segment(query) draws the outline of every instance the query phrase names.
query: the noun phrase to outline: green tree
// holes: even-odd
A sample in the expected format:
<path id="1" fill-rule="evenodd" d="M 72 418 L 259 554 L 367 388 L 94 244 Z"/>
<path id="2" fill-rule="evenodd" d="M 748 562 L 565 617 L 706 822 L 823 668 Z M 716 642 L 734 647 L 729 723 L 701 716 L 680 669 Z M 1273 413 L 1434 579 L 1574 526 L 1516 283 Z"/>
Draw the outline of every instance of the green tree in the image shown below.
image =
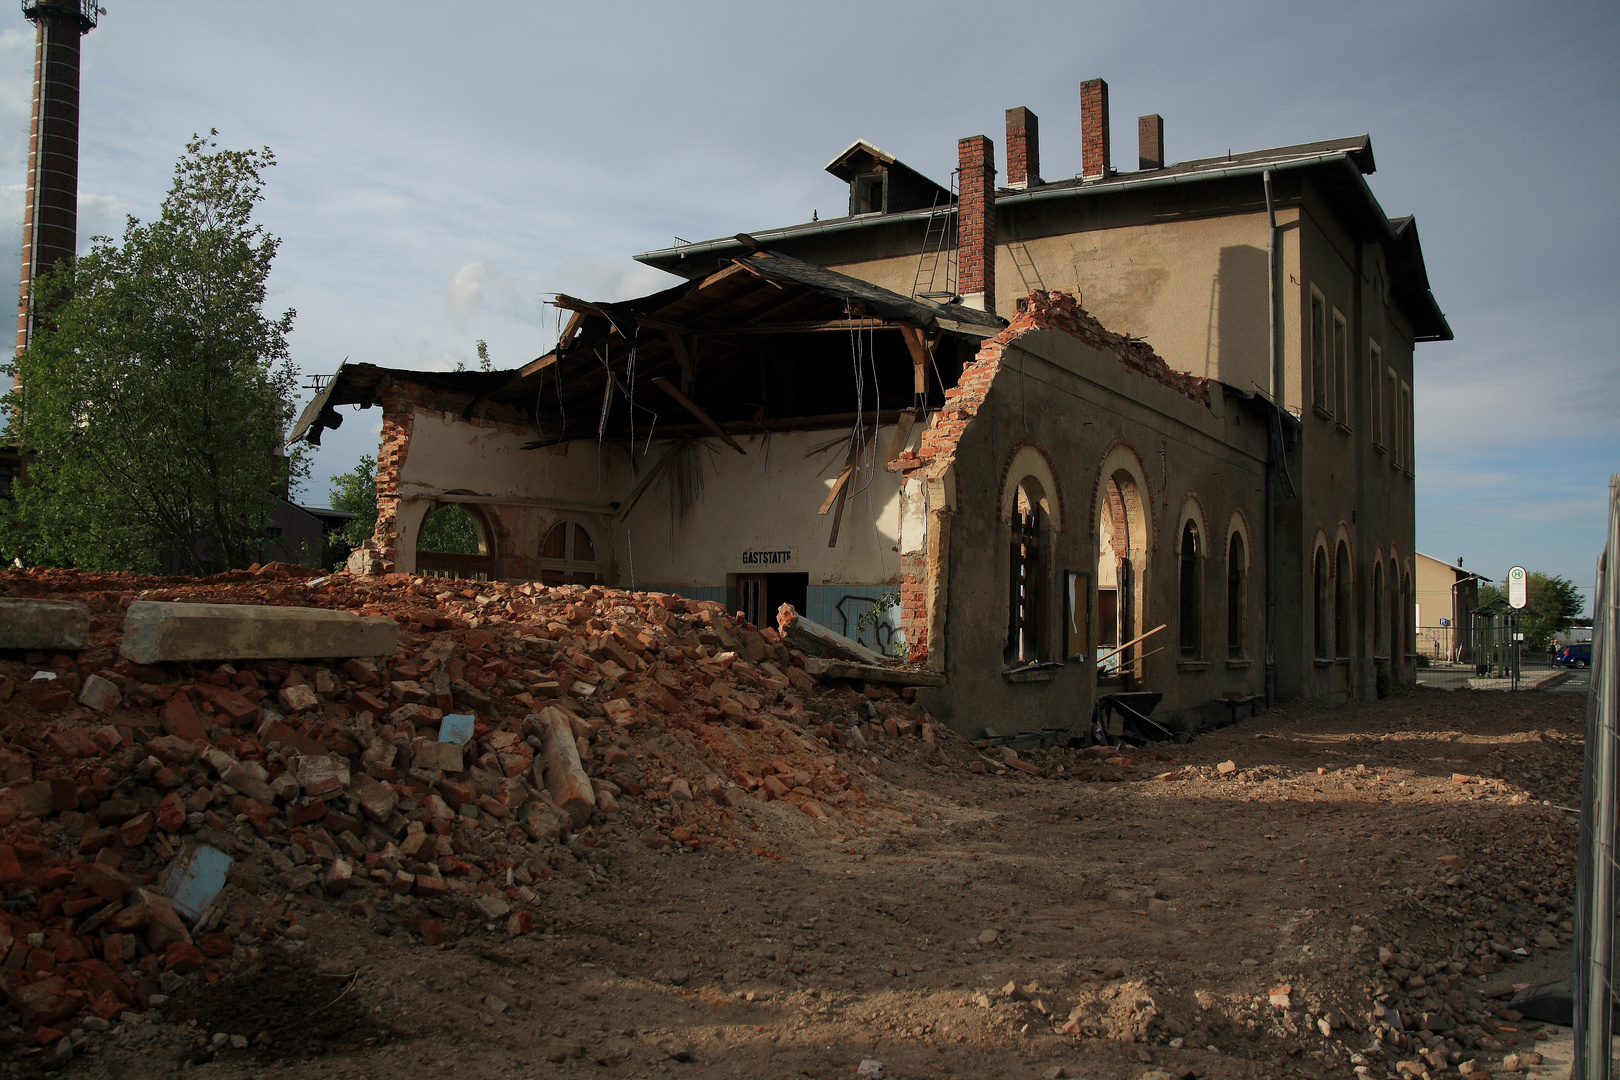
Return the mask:
<path id="1" fill-rule="evenodd" d="M 373 535 L 378 514 L 375 459 L 364 454 L 353 471 L 334 476 L 330 495 L 331 507 L 356 515 L 340 532 L 341 539 L 352 549 L 360 546 Z"/>
<path id="2" fill-rule="evenodd" d="M 0 514 L 0 555 L 36 564 L 73 565 L 95 570 L 156 569 L 163 551 L 193 574 L 250 563 L 261 555 L 272 491 L 287 482 L 290 462 L 277 451 L 293 413 L 296 376 L 286 349 L 294 311 L 270 318 L 263 311 L 266 283 L 280 241 L 251 220 L 254 207 L 263 197 L 263 172 L 275 163 L 271 150 L 220 150 L 211 133 L 188 141 L 157 220 L 147 225 L 130 216 L 121 242 L 95 236 L 88 253 L 40 277 L 36 292 L 37 330 L 29 348 L 12 361 L 19 385 L 7 397 L 11 437 L 33 456 L 25 484 Z"/>
<path id="3" fill-rule="evenodd" d="M 1525 637 L 1527 647 L 1534 650 L 1544 650 L 1555 635 L 1572 627 L 1584 609 L 1584 599 L 1578 587 L 1561 576 L 1550 576 L 1540 572 L 1529 572 L 1526 577 L 1526 605 L 1519 626 Z M 1478 596 L 1481 607 L 1497 597 L 1506 597 L 1506 591 L 1493 585 L 1480 585 Z M 1508 580 L 1504 573 L 1502 581 Z"/>
<path id="4" fill-rule="evenodd" d="M 434 510 L 423 522 L 417 547 L 421 551 L 467 554 L 478 554 L 480 550 L 479 529 L 471 514 L 460 505 L 450 504 Z"/>
<path id="5" fill-rule="evenodd" d="M 1521 619 L 1521 628 L 1525 633 L 1528 646 L 1537 650 L 1545 649 L 1555 635 L 1570 628 L 1574 619 L 1582 613 L 1584 600 L 1578 587 L 1562 576 L 1551 576 L 1538 572 L 1530 572 L 1526 578 L 1526 609 L 1534 613 Z"/>

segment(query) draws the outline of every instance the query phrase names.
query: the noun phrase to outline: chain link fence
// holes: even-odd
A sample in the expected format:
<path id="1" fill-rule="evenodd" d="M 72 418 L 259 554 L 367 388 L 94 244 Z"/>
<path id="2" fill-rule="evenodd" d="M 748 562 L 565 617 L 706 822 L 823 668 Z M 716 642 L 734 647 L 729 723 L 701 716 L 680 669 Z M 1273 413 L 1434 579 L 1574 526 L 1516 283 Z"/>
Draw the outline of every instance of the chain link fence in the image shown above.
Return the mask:
<path id="1" fill-rule="evenodd" d="M 1605 551 L 1599 558 L 1593 609 L 1593 642 L 1582 796 L 1574 947 L 1571 962 L 1571 990 L 1576 1050 L 1573 1074 L 1575 1080 L 1608 1080 L 1618 1074 L 1612 1048 L 1616 945 L 1615 921 L 1618 884 L 1616 832 L 1620 795 L 1620 575 L 1613 560 L 1620 555 L 1620 473 L 1611 478 Z"/>

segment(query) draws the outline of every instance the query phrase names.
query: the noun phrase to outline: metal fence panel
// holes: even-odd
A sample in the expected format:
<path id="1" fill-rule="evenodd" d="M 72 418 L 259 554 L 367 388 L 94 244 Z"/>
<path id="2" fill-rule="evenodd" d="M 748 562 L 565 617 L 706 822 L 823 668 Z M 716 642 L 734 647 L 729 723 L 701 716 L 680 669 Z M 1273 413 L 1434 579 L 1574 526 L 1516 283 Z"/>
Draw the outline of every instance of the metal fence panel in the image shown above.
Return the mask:
<path id="1" fill-rule="evenodd" d="M 1612 559 L 1620 555 L 1620 473 L 1611 478 L 1608 527 L 1604 554 L 1600 555 L 1593 607 L 1593 643 L 1582 795 L 1574 948 L 1570 965 L 1576 1047 L 1574 1080 L 1608 1080 L 1615 1073 L 1611 1050 L 1615 962 L 1616 864 L 1617 777 L 1620 766 L 1620 578 Z"/>

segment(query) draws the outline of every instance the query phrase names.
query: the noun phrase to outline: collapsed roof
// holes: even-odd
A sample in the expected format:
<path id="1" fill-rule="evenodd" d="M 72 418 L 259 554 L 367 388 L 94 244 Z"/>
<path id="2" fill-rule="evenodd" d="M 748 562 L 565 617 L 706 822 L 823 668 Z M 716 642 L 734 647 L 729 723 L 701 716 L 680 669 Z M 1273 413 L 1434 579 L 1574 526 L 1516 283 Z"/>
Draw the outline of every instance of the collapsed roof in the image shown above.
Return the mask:
<path id="1" fill-rule="evenodd" d="M 579 438 L 639 439 L 712 434 L 722 438 L 846 423 L 858 414 L 914 406 L 920 385 L 928 408 L 939 406 L 982 339 L 997 334 L 1007 322 L 975 308 L 912 299 L 853 277 L 762 248 L 749 237 L 737 238 L 747 253 L 723 260 L 719 269 L 666 290 L 622 302 L 591 302 L 560 295 L 556 304 L 573 312 L 556 348 L 522 367 L 505 371 L 426 372 L 347 363 L 303 411 L 289 438 L 319 444 L 322 431 L 342 424 L 341 405 L 380 405 L 385 381 L 392 377 L 471 398 L 462 409 L 465 418 L 479 412 L 534 426 L 537 447 Z"/>

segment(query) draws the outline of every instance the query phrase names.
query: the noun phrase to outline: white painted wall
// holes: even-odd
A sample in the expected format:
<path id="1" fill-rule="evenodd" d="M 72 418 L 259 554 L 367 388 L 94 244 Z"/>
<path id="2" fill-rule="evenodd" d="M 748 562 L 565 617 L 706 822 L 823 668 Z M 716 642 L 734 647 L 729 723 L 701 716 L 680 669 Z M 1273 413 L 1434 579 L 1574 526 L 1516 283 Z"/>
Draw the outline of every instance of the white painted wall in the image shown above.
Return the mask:
<path id="1" fill-rule="evenodd" d="M 716 442 L 709 441 L 702 500 L 672 526 L 668 493 L 661 479 L 654 483 L 616 534 L 615 553 L 626 576 L 632 554 L 638 586 L 724 585 L 728 574 L 804 572 L 810 584 L 898 582 L 900 574 L 900 478 L 879 468 L 873 478 L 871 446 L 876 445 L 879 463 L 887 451 L 894 429 L 885 426 L 874 438 L 867 429 L 868 451 L 845 504 L 837 547 L 827 547 L 834 513 L 816 514 L 846 461 L 848 442 L 825 445 L 848 434 L 845 430 L 781 433 L 741 440 L 746 457 Z M 785 562 L 745 562 L 747 552 L 788 552 Z M 656 460 L 662 449 L 655 443 L 650 459 Z"/>
<path id="2" fill-rule="evenodd" d="M 900 580 L 900 478 L 873 467 L 872 445 L 880 463 L 894 434 L 892 426 L 865 433 L 869 448 L 846 500 L 837 548 L 827 547 L 833 515 L 817 515 L 848 454 L 847 429 L 784 433 L 741 439 L 746 457 L 713 440 L 705 442 L 702 496 L 682 521 L 672 522 L 666 480 L 656 479 L 623 522 L 610 504 L 626 502 L 637 480 L 624 447 L 582 439 L 539 451 L 520 448 L 534 436 L 465 422 L 456 414 L 418 410 L 400 479 L 400 570 L 413 571 L 416 537 L 427 511 L 448 491 L 489 498 L 521 556 L 536 557 L 547 529 L 560 518 L 579 519 L 591 531 L 610 583 L 641 588 L 726 585 L 728 574 L 807 572 L 810 585 L 891 583 Z M 658 461 L 671 444 L 656 441 L 636 463 L 641 470 Z M 746 561 L 748 552 L 787 552 L 775 561 Z"/>

